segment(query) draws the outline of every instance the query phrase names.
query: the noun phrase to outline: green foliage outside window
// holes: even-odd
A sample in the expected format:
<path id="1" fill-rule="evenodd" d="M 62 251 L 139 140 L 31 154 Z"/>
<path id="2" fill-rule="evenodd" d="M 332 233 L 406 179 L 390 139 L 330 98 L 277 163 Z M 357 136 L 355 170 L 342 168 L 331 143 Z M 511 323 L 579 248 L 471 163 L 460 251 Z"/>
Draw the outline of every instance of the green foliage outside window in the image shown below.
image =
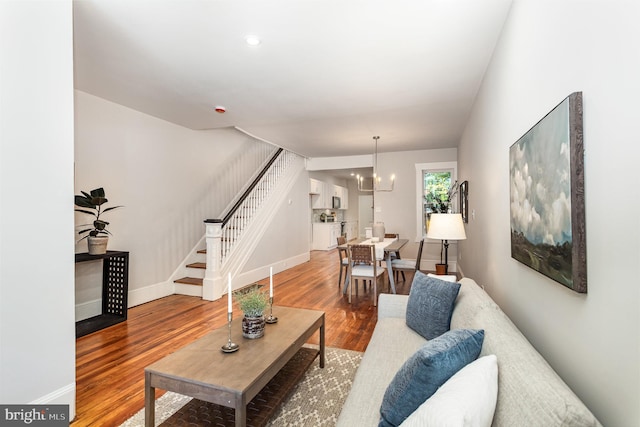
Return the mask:
<path id="1" fill-rule="evenodd" d="M 424 180 L 424 189 L 425 213 L 448 213 L 449 205 L 450 200 L 455 193 L 451 191 L 456 185 L 452 186 L 451 179 L 451 172 L 428 172 L 423 174 Z"/>

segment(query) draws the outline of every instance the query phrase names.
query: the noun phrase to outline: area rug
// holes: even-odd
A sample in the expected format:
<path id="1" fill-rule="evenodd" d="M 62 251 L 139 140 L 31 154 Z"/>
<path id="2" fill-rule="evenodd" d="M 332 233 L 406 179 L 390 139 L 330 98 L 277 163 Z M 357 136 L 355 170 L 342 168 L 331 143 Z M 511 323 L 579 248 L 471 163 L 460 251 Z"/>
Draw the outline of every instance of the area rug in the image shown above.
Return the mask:
<path id="1" fill-rule="evenodd" d="M 303 375 L 301 379 L 275 411 L 266 425 L 270 427 L 283 426 L 330 426 L 335 425 L 343 404 L 351 388 L 352 382 L 363 353 L 335 348 L 326 348 L 326 361 L 324 369 L 320 369 L 317 359 Z M 171 392 L 167 392 L 156 401 L 156 427 L 173 419 L 177 419 L 177 414 L 182 410 L 205 405 L 195 405 L 199 402 L 185 396 Z M 139 427 L 144 425 L 144 408 L 122 424 L 122 427 Z M 210 425 L 211 419 L 199 424 L 197 421 L 182 425 Z"/>

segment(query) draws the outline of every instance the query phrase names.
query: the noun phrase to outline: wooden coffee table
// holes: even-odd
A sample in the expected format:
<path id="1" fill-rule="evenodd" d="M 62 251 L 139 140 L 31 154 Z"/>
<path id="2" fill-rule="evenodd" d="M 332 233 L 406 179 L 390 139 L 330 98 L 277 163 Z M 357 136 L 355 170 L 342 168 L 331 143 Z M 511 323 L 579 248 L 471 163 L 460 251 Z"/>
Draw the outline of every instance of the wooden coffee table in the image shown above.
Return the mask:
<path id="1" fill-rule="evenodd" d="M 159 388 L 235 409 L 235 426 L 246 426 L 246 406 L 259 392 L 298 351 L 315 332 L 319 329 L 319 366 L 324 369 L 325 359 L 325 347 L 324 312 L 320 311 L 274 306 L 273 311 L 280 321 L 274 324 L 267 324 L 264 337 L 251 340 L 242 337 L 240 318 L 234 319 L 232 326 L 232 341 L 241 346 L 236 353 L 222 353 L 221 348 L 228 340 L 228 328 L 224 327 L 214 331 L 145 368 L 145 426 L 155 426 L 155 388 Z"/>

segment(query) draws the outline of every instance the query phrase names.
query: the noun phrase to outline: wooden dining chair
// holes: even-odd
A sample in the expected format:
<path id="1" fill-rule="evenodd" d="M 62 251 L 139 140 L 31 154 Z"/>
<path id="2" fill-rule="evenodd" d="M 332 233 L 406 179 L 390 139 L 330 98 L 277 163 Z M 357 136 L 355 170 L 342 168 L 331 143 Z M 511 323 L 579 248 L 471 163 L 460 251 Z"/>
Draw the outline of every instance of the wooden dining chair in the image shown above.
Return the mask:
<path id="1" fill-rule="evenodd" d="M 417 255 L 416 259 L 392 259 L 391 264 L 392 272 L 387 272 L 390 274 L 396 274 L 396 272 L 401 272 L 403 277 L 403 282 L 405 279 L 404 272 L 409 271 L 414 273 L 420 269 L 420 265 L 424 242 L 424 239 L 422 239 L 419 244 Z"/>
<path id="2" fill-rule="evenodd" d="M 344 271 L 344 278 L 345 284 L 347 278 L 349 261 L 348 258 L 347 249 L 339 247 L 346 244 L 346 238 L 343 236 L 339 236 L 337 238 L 338 252 L 340 265 L 339 263 L 339 276 L 338 287 L 340 288 L 342 284 L 343 280 L 343 269 Z"/>
<path id="3" fill-rule="evenodd" d="M 373 305 L 377 306 L 377 283 L 384 273 L 384 267 L 378 267 L 375 255 L 375 245 L 349 245 L 348 248 L 349 285 L 351 289 L 349 291 L 349 303 L 351 303 L 353 288 L 355 287 L 357 296 L 357 280 L 362 280 L 366 282 L 369 279 L 372 283 L 372 295 Z"/>

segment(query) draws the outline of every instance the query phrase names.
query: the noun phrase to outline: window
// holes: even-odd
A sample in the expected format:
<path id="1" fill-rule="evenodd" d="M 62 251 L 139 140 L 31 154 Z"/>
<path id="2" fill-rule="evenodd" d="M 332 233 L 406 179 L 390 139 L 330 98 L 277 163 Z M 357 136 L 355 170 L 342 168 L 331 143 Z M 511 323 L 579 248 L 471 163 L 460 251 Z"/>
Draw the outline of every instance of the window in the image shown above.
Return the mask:
<path id="1" fill-rule="evenodd" d="M 438 162 L 436 163 L 430 163 L 416 164 L 416 232 L 419 239 L 426 237 L 426 226 L 430 212 L 456 212 L 455 200 L 448 200 L 448 193 L 451 186 L 457 182 L 457 162 Z"/>

